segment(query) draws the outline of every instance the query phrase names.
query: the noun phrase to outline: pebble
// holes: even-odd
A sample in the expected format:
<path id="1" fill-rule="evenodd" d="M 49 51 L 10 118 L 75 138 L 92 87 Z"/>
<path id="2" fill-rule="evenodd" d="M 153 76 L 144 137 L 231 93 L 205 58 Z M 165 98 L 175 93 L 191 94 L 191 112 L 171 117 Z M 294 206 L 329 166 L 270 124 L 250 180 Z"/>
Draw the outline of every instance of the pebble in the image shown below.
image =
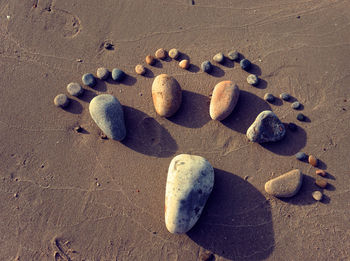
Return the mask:
<path id="1" fill-rule="evenodd" d="M 211 261 L 215 260 L 215 258 L 214 254 L 207 250 L 203 252 L 202 252 L 199 257 L 199 261 Z"/>
<path id="2" fill-rule="evenodd" d="M 136 64 L 135 71 L 138 75 L 144 75 L 146 71 L 145 67 L 143 65 L 139 64 L 137 66 Z"/>
<path id="3" fill-rule="evenodd" d="M 315 156 L 311 155 L 308 157 L 308 160 L 309 164 L 315 167 L 317 166 L 318 162 L 317 158 Z"/>
<path id="4" fill-rule="evenodd" d="M 173 60 L 174 59 L 178 58 L 179 54 L 179 52 L 176 48 L 172 48 L 174 49 L 169 50 L 169 58 L 170 56 Z"/>
<path id="5" fill-rule="evenodd" d="M 326 180 L 322 179 L 316 179 L 315 183 L 318 187 L 322 188 L 326 188 L 328 184 Z"/>
<path id="6" fill-rule="evenodd" d="M 300 121 L 304 121 L 305 120 L 305 116 L 301 113 L 299 113 L 296 118 Z"/>
<path id="7" fill-rule="evenodd" d="M 297 131 L 297 127 L 298 128 L 296 124 L 292 123 L 288 123 L 288 128 L 293 132 Z"/>
<path id="8" fill-rule="evenodd" d="M 210 61 L 204 61 L 201 65 L 201 67 L 202 71 L 207 73 L 211 72 L 212 68 L 212 63 L 211 65 Z"/>
<path id="9" fill-rule="evenodd" d="M 167 55 L 166 51 L 162 48 L 158 49 L 155 53 L 155 57 L 159 59 L 164 59 L 168 56 Z"/>
<path id="10" fill-rule="evenodd" d="M 292 97 L 287 93 L 282 93 L 281 95 L 280 93 L 280 98 L 285 101 L 287 101 Z"/>
<path id="11" fill-rule="evenodd" d="M 66 88 L 67 88 L 67 91 L 70 95 L 78 97 L 79 96 L 83 94 L 84 90 L 79 83 L 76 83 L 72 82 L 68 84 Z"/>
<path id="12" fill-rule="evenodd" d="M 179 66 L 183 69 L 188 69 L 190 65 L 190 62 L 187 60 L 185 59 L 179 62 Z"/>
<path id="13" fill-rule="evenodd" d="M 179 84 L 174 77 L 170 76 L 166 74 L 162 74 L 155 77 L 152 86 L 152 94 L 153 102 L 156 112 L 161 116 L 165 117 L 169 117 L 176 113 L 180 106 L 182 101 L 182 92 L 181 88 Z"/>
<path id="14" fill-rule="evenodd" d="M 316 171 L 316 175 L 319 175 L 323 177 L 327 177 L 325 176 L 327 175 L 325 171 L 320 169 L 317 169 Z"/>
<path id="15" fill-rule="evenodd" d="M 315 191 L 312 193 L 312 197 L 317 201 L 321 201 L 323 196 L 323 194 L 319 191 Z"/>
<path id="16" fill-rule="evenodd" d="M 297 101 L 296 101 L 292 103 L 291 106 L 292 108 L 296 110 L 299 109 L 301 104 Z"/>
<path id="17" fill-rule="evenodd" d="M 63 94 L 59 94 L 54 98 L 54 102 L 55 106 L 64 108 L 68 106 L 70 101 L 68 97 L 66 96 L 68 95 Z"/>
<path id="18" fill-rule="evenodd" d="M 250 84 L 254 86 L 258 84 L 259 80 L 258 76 L 253 74 L 249 74 L 251 75 L 248 75 L 247 80 L 248 84 Z"/>
<path id="19" fill-rule="evenodd" d="M 287 197 L 291 197 L 297 194 L 302 184 L 303 179 L 303 175 L 299 169 L 294 169 L 284 174 L 265 183 L 265 190 L 267 193 L 276 197 L 286 198 Z"/>
<path id="20" fill-rule="evenodd" d="M 93 74 L 89 73 L 87 73 L 82 76 L 82 80 L 83 84 L 90 87 L 94 87 L 96 84 L 97 83 L 95 77 L 94 78 Z"/>
<path id="21" fill-rule="evenodd" d="M 237 103 L 239 96 L 239 90 L 238 86 L 231 81 L 222 81 L 217 84 L 214 88 L 210 104 L 210 117 L 214 120 L 220 121 L 226 118 L 231 114 L 235 107 Z"/>
<path id="22" fill-rule="evenodd" d="M 235 61 L 239 59 L 239 53 L 237 51 L 233 50 L 234 51 L 230 51 L 227 56 L 230 60 Z"/>
<path id="23" fill-rule="evenodd" d="M 165 223 L 167 228 L 170 233 L 185 233 L 191 229 L 196 224 L 211 193 L 214 183 L 214 170 L 210 163 L 203 157 L 199 156 L 185 154 L 181 154 L 173 158 L 169 166 L 166 185 L 165 200 Z"/>
<path id="24" fill-rule="evenodd" d="M 274 97 L 271 93 L 266 93 L 264 96 L 264 100 L 271 103 L 273 102 L 275 98 Z"/>
<path id="25" fill-rule="evenodd" d="M 156 61 L 154 57 L 150 55 L 147 55 L 145 59 L 146 63 L 149 65 L 153 65 L 155 62 Z"/>
<path id="26" fill-rule="evenodd" d="M 304 152 L 297 152 L 299 153 L 295 153 L 297 154 L 295 155 L 298 160 L 302 161 L 306 160 L 307 156 Z"/>
<path id="27" fill-rule="evenodd" d="M 223 53 L 219 52 L 221 53 L 216 53 L 218 54 L 214 55 L 213 60 L 218 63 L 222 63 L 224 61 L 224 57 Z"/>
<path id="28" fill-rule="evenodd" d="M 121 70 L 117 68 L 114 68 L 112 71 L 112 78 L 114 81 L 118 81 L 118 82 L 122 81 L 125 77 L 125 73 Z"/>
<path id="29" fill-rule="evenodd" d="M 108 138 L 120 141 L 124 139 L 126 135 L 126 130 L 124 118 L 124 114 L 122 106 L 118 100 L 113 96 L 109 94 L 102 94 L 93 98 L 90 103 L 89 108 L 90 115 L 97 125 L 103 132 Z"/>
<path id="30" fill-rule="evenodd" d="M 268 142 L 275 142 L 280 140 L 286 135 L 286 130 L 284 125 L 279 119 L 274 112 L 268 110 L 261 112 L 253 123 L 248 129 L 246 134 L 249 140 L 253 142 L 261 143 Z"/>
<path id="31" fill-rule="evenodd" d="M 240 65 L 243 70 L 249 70 L 249 69 L 251 66 L 251 62 L 247 59 L 243 59 L 240 61 Z"/>
<path id="32" fill-rule="evenodd" d="M 103 67 L 101 67 L 97 69 L 97 78 L 101 79 L 102 80 L 107 80 L 110 75 L 110 73 L 108 69 Z"/>

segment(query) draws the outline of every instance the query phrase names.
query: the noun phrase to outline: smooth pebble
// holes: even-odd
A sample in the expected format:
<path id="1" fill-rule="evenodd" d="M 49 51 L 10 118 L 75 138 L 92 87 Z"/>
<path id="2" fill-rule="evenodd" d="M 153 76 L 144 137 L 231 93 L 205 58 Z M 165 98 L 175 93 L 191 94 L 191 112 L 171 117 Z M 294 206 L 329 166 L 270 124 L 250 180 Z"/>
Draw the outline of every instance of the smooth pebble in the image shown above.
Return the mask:
<path id="1" fill-rule="evenodd" d="M 145 59 L 145 62 L 149 65 L 154 65 L 156 60 L 155 59 L 153 56 L 149 55 L 147 55 Z"/>
<path id="2" fill-rule="evenodd" d="M 124 71 L 121 70 L 117 68 L 114 68 L 112 71 L 112 78 L 114 81 L 118 81 L 118 82 L 122 81 L 125 77 L 125 75 Z"/>
<path id="3" fill-rule="evenodd" d="M 178 58 L 179 54 L 179 52 L 176 48 L 172 48 L 174 49 L 169 50 L 169 58 L 170 56 L 173 60 L 174 59 Z"/>
<path id="4" fill-rule="evenodd" d="M 98 78 L 102 80 L 107 80 L 110 75 L 110 71 L 107 68 L 101 67 L 97 69 L 97 74 L 96 72 L 97 78 Z"/>
<path id="5" fill-rule="evenodd" d="M 266 93 L 264 96 L 264 100 L 271 103 L 272 102 L 273 102 L 275 98 L 274 97 L 271 93 Z"/>
<path id="6" fill-rule="evenodd" d="M 95 78 L 93 74 L 89 73 L 87 73 L 82 76 L 82 80 L 83 84 L 90 87 L 94 87 L 96 84 L 97 83 Z"/>
<path id="7" fill-rule="evenodd" d="M 292 103 L 291 106 L 292 108 L 296 110 L 299 109 L 301 104 L 297 101 L 296 101 Z"/>
<path id="8" fill-rule="evenodd" d="M 296 118 L 298 119 L 296 120 L 303 121 L 305 120 L 305 116 L 301 113 L 299 113 Z"/>
<path id="9" fill-rule="evenodd" d="M 280 93 L 280 98 L 285 101 L 287 101 L 292 97 L 287 93 L 282 93 L 281 95 Z"/>
<path id="10" fill-rule="evenodd" d="M 223 53 L 219 52 L 221 53 L 216 53 L 218 54 L 214 55 L 213 60 L 218 63 L 222 63 L 224 61 L 224 57 Z"/>
<path id="11" fill-rule="evenodd" d="M 239 59 L 239 53 L 237 51 L 233 50 L 234 51 L 230 51 L 227 56 L 230 60 L 235 61 Z"/>
<path id="12" fill-rule="evenodd" d="M 167 56 L 167 52 L 162 48 L 158 49 L 155 53 L 155 57 L 159 59 L 165 59 Z"/>
<path id="13" fill-rule="evenodd" d="M 146 71 L 145 67 L 143 65 L 139 64 L 137 66 L 136 64 L 135 71 L 138 75 L 144 75 Z"/>
<path id="14" fill-rule="evenodd" d="M 323 196 L 323 194 L 319 191 L 315 191 L 312 193 L 312 197 L 317 201 L 321 201 Z"/>
<path id="15" fill-rule="evenodd" d="M 183 60 L 179 62 L 179 66 L 183 69 L 188 69 L 190 65 L 190 62 L 186 59 Z"/>
<path id="16" fill-rule="evenodd" d="M 63 94 L 59 94 L 54 98 L 54 102 L 55 106 L 64 108 L 68 106 L 70 101 L 68 97 L 66 96 L 68 95 Z"/>
<path id="17" fill-rule="evenodd" d="M 320 169 L 317 169 L 316 171 L 316 175 L 319 175 L 323 177 L 326 177 L 327 175 L 325 171 Z"/>
<path id="18" fill-rule="evenodd" d="M 295 155 L 298 160 L 302 161 L 306 160 L 307 156 L 304 152 L 297 152 L 299 153 L 295 153 L 297 154 Z"/>
<path id="19" fill-rule="evenodd" d="M 318 187 L 322 188 L 326 188 L 328 184 L 326 180 L 322 179 L 316 179 L 315 183 Z"/>
<path id="20" fill-rule="evenodd" d="M 315 156 L 311 155 L 309 155 L 308 160 L 309 164 L 315 167 L 317 166 L 318 162 L 317 158 Z"/>
<path id="21" fill-rule="evenodd" d="M 72 82 L 68 84 L 66 88 L 67 88 L 67 92 L 71 95 L 77 97 L 82 95 L 84 91 L 84 90 L 79 83 Z"/>
<path id="22" fill-rule="evenodd" d="M 212 68 L 212 63 L 211 65 L 210 61 L 204 61 L 201 65 L 201 67 L 202 71 L 207 73 L 211 72 Z"/>
<path id="23" fill-rule="evenodd" d="M 240 65 L 243 70 L 249 70 L 249 69 L 251 66 L 251 62 L 247 59 L 243 59 L 240 61 Z"/>
<path id="24" fill-rule="evenodd" d="M 248 84 L 250 84 L 254 86 L 258 84 L 259 80 L 258 76 L 253 74 L 249 74 L 251 75 L 248 75 L 247 80 Z"/>
<path id="25" fill-rule="evenodd" d="M 299 169 L 294 169 L 284 174 L 265 183 L 265 190 L 267 193 L 276 197 L 286 198 L 287 197 L 291 197 L 297 194 L 302 184 L 303 179 L 303 175 Z"/>

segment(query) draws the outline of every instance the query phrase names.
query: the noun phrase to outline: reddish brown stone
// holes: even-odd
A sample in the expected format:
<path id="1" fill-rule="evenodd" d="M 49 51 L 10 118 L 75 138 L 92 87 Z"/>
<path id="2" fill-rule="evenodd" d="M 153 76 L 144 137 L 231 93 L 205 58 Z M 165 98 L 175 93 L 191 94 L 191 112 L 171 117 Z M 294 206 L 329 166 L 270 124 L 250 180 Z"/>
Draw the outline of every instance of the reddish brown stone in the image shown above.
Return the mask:
<path id="1" fill-rule="evenodd" d="M 319 176 L 325 177 L 326 176 L 326 172 L 324 170 L 318 169 L 316 171 L 316 175 L 321 175 Z"/>
<path id="2" fill-rule="evenodd" d="M 308 159 L 309 164 L 315 167 L 317 166 L 318 162 L 317 158 L 315 156 L 311 155 L 310 155 Z"/>
<path id="3" fill-rule="evenodd" d="M 327 182 L 326 180 L 322 179 L 317 179 L 315 182 L 315 184 L 321 188 L 326 188 L 328 183 Z"/>

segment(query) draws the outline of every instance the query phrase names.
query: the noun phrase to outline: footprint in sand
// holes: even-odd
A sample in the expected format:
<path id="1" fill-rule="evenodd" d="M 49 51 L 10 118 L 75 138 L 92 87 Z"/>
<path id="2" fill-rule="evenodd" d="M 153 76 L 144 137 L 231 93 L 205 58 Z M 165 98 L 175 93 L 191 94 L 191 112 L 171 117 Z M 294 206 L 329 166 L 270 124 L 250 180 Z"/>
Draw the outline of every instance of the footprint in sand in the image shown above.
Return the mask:
<path id="1" fill-rule="evenodd" d="M 69 241 L 58 238 L 55 237 L 52 241 L 53 253 L 55 260 L 56 261 L 70 261 L 75 259 L 73 256 L 77 254 L 77 251 L 74 250 L 70 248 L 70 243 Z"/>

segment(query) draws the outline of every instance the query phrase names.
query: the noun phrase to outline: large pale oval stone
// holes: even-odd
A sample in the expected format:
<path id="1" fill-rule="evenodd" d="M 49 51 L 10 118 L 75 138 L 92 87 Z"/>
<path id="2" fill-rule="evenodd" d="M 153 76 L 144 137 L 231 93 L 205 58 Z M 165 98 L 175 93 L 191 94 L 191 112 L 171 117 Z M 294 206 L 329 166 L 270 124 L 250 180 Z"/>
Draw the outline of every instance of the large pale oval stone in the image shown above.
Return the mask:
<path id="1" fill-rule="evenodd" d="M 118 100 L 114 96 L 107 94 L 103 94 L 95 97 L 91 100 L 89 107 L 89 111 L 92 118 L 100 129 L 105 133 L 108 138 L 120 141 L 124 139 L 126 135 L 126 131 L 124 118 L 124 114 L 122 106 Z"/>
<path id="2" fill-rule="evenodd" d="M 281 140 L 285 136 L 286 132 L 284 124 L 280 121 L 278 117 L 271 111 L 267 110 L 260 113 L 257 117 L 253 124 L 249 127 L 246 134 L 249 140 L 255 142 L 261 143 L 268 142 L 273 142 Z"/>
<path id="3" fill-rule="evenodd" d="M 198 220 L 214 185 L 214 170 L 210 163 L 204 158 L 200 156 L 182 154 L 173 158 L 169 167 L 166 186 L 165 203 L 165 221 L 168 231 L 172 233 L 185 233 L 191 229 Z"/>
<path id="4" fill-rule="evenodd" d="M 302 184 L 302 181 L 303 175 L 299 169 L 294 169 L 284 174 L 265 183 L 265 190 L 267 193 L 276 197 L 291 197 L 295 195 L 299 190 Z"/>
<path id="5" fill-rule="evenodd" d="M 182 93 L 181 88 L 175 78 L 166 74 L 161 74 L 156 77 L 152 85 L 152 96 L 155 109 L 157 113 L 161 116 L 165 117 L 169 117 L 173 115 L 179 108 L 181 104 L 182 98 Z"/>
<path id="6" fill-rule="evenodd" d="M 239 96 L 239 90 L 238 86 L 231 81 L 222 81 L 215 86 L 213 92 L 210 104 L 210 115 L 212 119 L 220 121 L 224 119 L 229 116 L 235 107 L 237 103 Z"/>

